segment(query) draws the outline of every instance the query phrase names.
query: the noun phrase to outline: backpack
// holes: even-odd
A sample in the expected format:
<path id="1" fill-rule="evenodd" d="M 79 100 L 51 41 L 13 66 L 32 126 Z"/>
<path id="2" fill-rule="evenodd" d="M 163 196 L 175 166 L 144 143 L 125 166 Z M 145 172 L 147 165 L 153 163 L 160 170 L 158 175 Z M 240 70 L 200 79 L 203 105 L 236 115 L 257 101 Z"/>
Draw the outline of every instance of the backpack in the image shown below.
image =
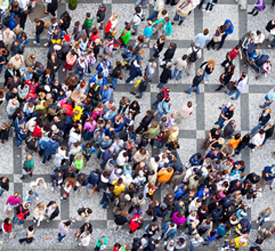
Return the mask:
<path id="1" fill-rule="evenodd" d="M 162 101 L 164 97 L 164 95 L 163 91 L 162 91 L 158 93 L 156 97 L 158 100 L 158 101 Z"/>
<path id="2" fill-rule="evenodd" d="M 9 14 L 7 17 L 6 15 L 3 19 L 2 23 L 6 26 L 8 26 L 10 21 L 11 17 Z"/>
<path id="3" fill-rule="evenodd" d="M 197 53 L 200 49 L 199 48 L 196 52 L 193 48 L 192 46 L 192 52 L 188 57 L 189 61 L 191 62 L 195 62 L 197 59 Z"/>
<path id="4" fill-rule="evenodd" d="M 260 67 L 268 60 L 269 56 L 267 55 L 260 55 L 256 60 L 255 62 L 258 67 Z"/>
<path id="5" fill-rule="evenodd" d="M 136 14 L 140 19 L 142 23 L 145 19 L 144 14 L 141 15 L 137 14 Z"/>
<path id="6" fill-rule="evenodd" d="M 80 215 L 85 212 L 85 208 L 83 207 L 82 207 L 78 209 L 77 212 L 79 215 Z"/>

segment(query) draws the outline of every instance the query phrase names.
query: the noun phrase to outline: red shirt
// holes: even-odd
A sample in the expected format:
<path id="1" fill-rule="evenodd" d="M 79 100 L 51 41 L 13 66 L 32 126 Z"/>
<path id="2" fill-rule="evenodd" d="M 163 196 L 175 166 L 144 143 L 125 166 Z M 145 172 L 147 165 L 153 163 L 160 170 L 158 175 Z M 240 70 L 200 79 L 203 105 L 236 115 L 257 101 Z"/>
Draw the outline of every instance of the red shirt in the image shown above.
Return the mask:
<path id="1" fill-rule="evenodd" d="M 12 224 L 7 224 L 3 223 L 3 227 L 5 232 L 10 233 L 12 229 Z"/>
<path id="2" fill-rule="evenodd" d="M 141 227 L 142 224 L 138 222 L 137 223 L 137 219 L 141 217 L 141 215 L 137 214 L 130 220 L 130 224 L 129 226 L 130 230 L 134 231 L 138 229 L 140 227 Z"/>
<path id="3" fill-rule="evenodd" d="M 230 53 L 229 54 L 229 58 L 230 56 L 231 60 L 235 59 L 236 57 L 239 53 L 239 51 L 235 50 L 235 49 L 234 47 Z"/>
<path id="4" fill-rule="evenodd" d="M 35 136 L 33 137 L 38 136 L 40 138 L 42 135 L 42 129 L 37 125 L 36 125 L 33 132 L 32 136 Z"/>

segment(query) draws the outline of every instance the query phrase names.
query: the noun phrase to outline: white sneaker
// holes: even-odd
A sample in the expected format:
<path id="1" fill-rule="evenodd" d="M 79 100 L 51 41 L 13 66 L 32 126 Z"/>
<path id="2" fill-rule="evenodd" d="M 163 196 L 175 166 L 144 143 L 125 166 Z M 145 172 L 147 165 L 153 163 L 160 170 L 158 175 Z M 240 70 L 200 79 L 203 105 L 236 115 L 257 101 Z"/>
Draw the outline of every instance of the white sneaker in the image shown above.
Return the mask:
<path id="1" fill-rule="evenodd" d="M 207 10 L 203 9 L 202 9 L 203 12 Z"/>
<path id="2" fill-rule="evenodd" d="M 206 84 L 210 81 L 206 81 L 204 83 Z"/>
<path id="3" fill-rule="evenodd" d="M 33 219 L 33 222 L 36 223 L 36 219 Z"/>
<path id="4" fill-rule="evenodd" d="M 208 10 L 207 9 L 206 13 L 210 13 L 212 11 Z"/>
<path id="5" fill-rule="evenodd" d="M 54 191 L 54 187 L 52 187 L 51 190 Z"/>
<path id="6" fill-rule="evenodd" d="M 67 70 L 64 68 L 61 70 L 64 72 Z"/>
<path id="7" fill-rule="evenodd" d="M 41 44 L 36 42 L 38 41 L 33 41 L 33 44 L 39 45 Z"/>
<path id="8" fill-rule="evenodd" d="M 256 224 L 260 223 L 258 222 L 260 221 L 256 220 Z"/>
<path id="9" fill-rule="evenodd" d="M 40 225 L 40 221 L 38 221 L 37 226 L 38 228 Z"/>
<path id="10" fill-rule="evenodd" d="M 256 150 L 254 149 L 250 150 L 253 152 Z"/>
<path id="11" fill-rule="evenodd" d="M 47 47 L 50 45 L 47 43 L 45 43 L 44 46 Z"/>
<path id="12" fill-rule="evenodd" d="M 268 48 L 272 48 L 271 45 L 268 45 Z"/>

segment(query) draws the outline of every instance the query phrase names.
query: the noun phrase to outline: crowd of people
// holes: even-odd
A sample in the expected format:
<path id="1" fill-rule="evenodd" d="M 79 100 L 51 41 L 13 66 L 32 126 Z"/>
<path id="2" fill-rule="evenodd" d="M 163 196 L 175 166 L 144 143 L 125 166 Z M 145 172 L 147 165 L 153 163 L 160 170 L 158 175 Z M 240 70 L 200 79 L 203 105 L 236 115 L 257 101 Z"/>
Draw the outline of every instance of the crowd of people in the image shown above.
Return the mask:
<path id="1" fill-rule="evenodd" d="M 168 41 L 175 26 L 189 21 L 188 16 L 197 7 L 209 14 L 218 1 L 209 1 L 203 9 L 205 0 L 154 0 L 152 14 L 145 20 L 144 10 L 149 7 L 149 0 L 137 0 L 131 21 L 125 20 L 125 26 L 121 31 L 117 29 L 118 16 L 124 13 L 112 13 L 111 17 L 105 15 L 106 5 L 100 4 L 97 10 L 85 13 L 85 17 L 71 25 L 72 19 L 68 10 L 57 17 L 58 0 L 47 1 L 45 14 L 51 15 L 50 24 L 35 17 L 35 35 L 34 46 L 40 46 L 40 37 L 43 32 L 48 32 L 48 38 L 44 46 L 48 47 L 47 64 L 43 65 L 34 53 L 24 54 L 25 47 L 29 45 L 29 31 L 25 30 L 25 23 L 31 11 L 35 11 L 35 1 L 13 1 L 1 8 L 0 43 L 0 72 L 3 71 L 5 81 L 0 89 L 0 104 L 6 105 L 7 121 L 1 126 L 0 137 L 3 144 L 9 140 L 10 128 L 14 127 L 16 148 L 24 145 L 25 153 L 21 180 L 29 185 L 25 195 L 15 191 L 4 204 L 5 215 L 0 232 L 16 239 L 12 229 L 16 225 L 23 226 L 24 220 L 32 218 L 34 223 L 26 228 L 26 238 L 19 239 L 20 243 L 32 243 L 36 230 L 43 220 L 49 223 L 61 213 L 56 201 L 44 201 L 38 194 L 48 187 L 43 177 L 32 180 L 33 173 L 38 174 L 34 165 L 42 165 L 53 158 L 51 191 L 60 190 L 60 201 L 69 200 L 72 193 L 86 193 L 90 199 L 89 207 L 80 207 L 72 219 L 63 219 L 58 225 L 58 243 L 71 234 L 70 225 L 77 220 L 84 223 L 74 234 L 82 248 L 94 246 L 96 251 L 112 246 L 115 251 L 135 251 L 139 249 L 154 251 L 160 244 L 167 251 L 195 250 L 198 246 L 208 245 L 215 240 L 223 240 L 214 244 L 222 251 L 237 250 L 247 245 L 250 237 L 251 223 L 247 216 L 247 211 L 258 196 L 262 196 L 267 181 L 271 180 L 270 189 L 275 185 L 275 165 L 265 167 L 262 171 L 262 176 L 253 172 L 245 174 L 246 162 L 234 158 L 247 146 L 252 152 L 263 146 L 274 133 L 274 122 L 271 118 L 271 105 L 275 100 L 275 86 L 264 96 L 257 124 L 248 134 L 242 135 L 236 131 L 235 109 L 241 109 L 230 102 L 221 105 L 218 120 L 203 141 L 200 152 L 196 152 L 186 160 L 179 153 L 179 124 L 188 123 L 188 119 L 195 111 L 196 105 L 189 101 L 184 104 L 179 111 L 173 110 L 170 95 L 173 90 L 166 86 L 170 80 L 183 81 L 185 73 L 191 76 L 191 70 L 205 49 L 221 49 L 227 37 L 234 33 L 234 24 L 229 18 L 219 25 L 212 37 L 207 28 L 195 36 L 188 50 L 182 56 L 177 53 L 177 43 Z M 227 53 L 221 65 L 224 69 L 219 78 L 220 84 L 215 92 L 227 87 L 226 93 L 234 100 L 238 99 L 249 81 L 247 72 L 241 72 L 239 77 L 234 75 L 236 56 L 258 69 L 261 75 L 267 77 L 273 67 L 267 55 L 261 55 L 260 48 L 266 37 L 263 31 L 257 30 L 246 33 L 240 43 Z M 107 237 L 102 234 L 94 244 L 90 242 L 93 229 L 91 218 L 95 201 L 91 198 L 95 192 L 102 195 L 99 203 L 103 209 L 111 208 L 114 214 L 113 234 L 121 230 L 130 235 L 137 231 L 142 234 L 128 243 L 109 243 Z M 189 95 L 194 91 L 199 94 L 201 84 L 211 82 L 211 75 L 217 67 L 215 59 L 209 58 L 200 65 L 189 88 L 183 92 Z M 263 226 L 272 213 L 272 208 L 268 207 L 259 214 L 257 238 L 250 250 L 261 251 L 260 245 L 275 233 L 275 223 L 269 228 Z M 159 91 L 152 105 L 142 115 L 140 101 L 149 84 L 157 78 Z M 133 84 L 133 91 L 119 100 L 112 99 L 118 83 Z M 269 47 L 275 47 L 275 19 L 261 27 L 272 42 Z M 265 9 L 264 0 L 257 0 L 250 14 L 254 16 Z M 9 193 L 9 178 L 0 177 L 0 194 Z M 169 191 L 163 198 L 156 200 L 155 192 L 166 186 Z M 170 16 L 167 5 L 175 6 L 175 16 Z M 65 79 L 58 79 L 56 72 L 62 69 L 65 74 Z M 151 58 L 146 62 L 146 47 L 153 51 Z M 155 75 L 159 60 L 162 69 L 159 77 Z M 34 154 L 41 156 L 41 163 L 34 163 Z M 150 154 L 149 148 L 158 149 L 158 155 Z M 95 154 L 100 164 L 90 160 Z M 114 57 L 118 54 L 122 56 L 115 62 Z M 153 33 L 159 35 L 156 40 L 152 38 Z M 73 33 L 67 32 L 73 24 Z M 31 210 L 30 204 L 35 204 L 35 209 Z M 240 0 L 241 9 L 246 9 Z M 147 216 L 149 224 L 144 224 Z M 150 48 L 150 39 L 154 45 Z M 85 82 L 86 76 L 92 76 Z"/>

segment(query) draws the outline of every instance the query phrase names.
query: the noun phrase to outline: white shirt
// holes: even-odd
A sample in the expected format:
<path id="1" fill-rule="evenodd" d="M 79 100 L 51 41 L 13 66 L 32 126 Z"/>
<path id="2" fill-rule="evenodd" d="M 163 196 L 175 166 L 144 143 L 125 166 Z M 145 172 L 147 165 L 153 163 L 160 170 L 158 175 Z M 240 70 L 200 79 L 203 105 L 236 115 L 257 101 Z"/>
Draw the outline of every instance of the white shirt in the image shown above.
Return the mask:
<path id="1" fill-rule="evenodd" d="M 265 138 L 265 132 L 263 136 L 262 134 L 262 138 L 260 134 L 261 133 L 258 133 L 252 138 L 251 143 L 257 146 L 261 145 L 263 142 Z"/>
<path id="2" fill-rule="evenodd" d="M 244 91 L 245 88 L 247 84 L 248 79 L 247 75 L 244 79 L 238 82 L 238 86 L 237 87 L 238 91 L 241 91 L 239 92 Z"/>
<path id="3" fill-rule="evenodd" d="M 263 43 L 263 41 L 265 40 L 265 36 L 262 32 L 260 35 L 261 36 L 257 36 L 256 32 L 254 31 L 251 33 L 253 34 L 254 44 L 256 44 Z"/>

